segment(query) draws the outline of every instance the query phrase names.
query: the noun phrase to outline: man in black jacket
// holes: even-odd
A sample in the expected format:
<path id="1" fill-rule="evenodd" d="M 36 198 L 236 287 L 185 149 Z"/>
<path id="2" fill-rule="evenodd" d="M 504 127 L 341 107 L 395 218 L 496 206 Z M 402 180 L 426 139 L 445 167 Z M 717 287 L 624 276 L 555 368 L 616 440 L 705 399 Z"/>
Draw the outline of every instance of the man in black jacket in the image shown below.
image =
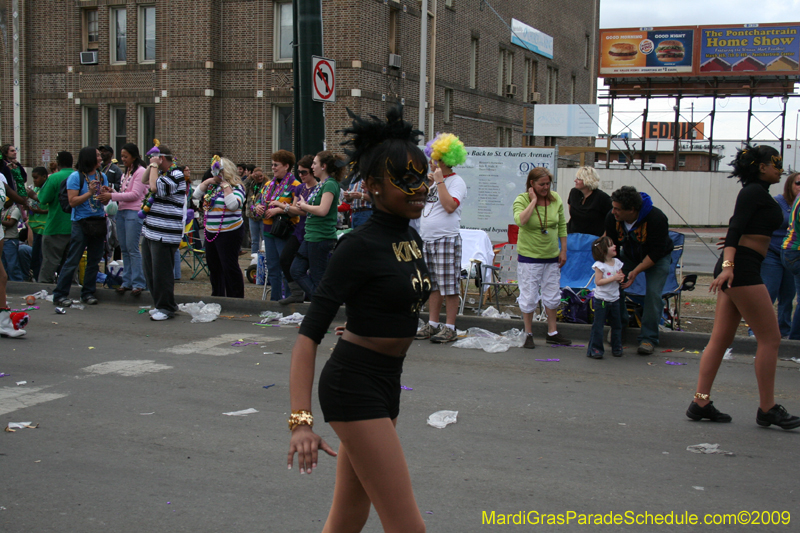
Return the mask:
<path id="1" fill-rule="evenodd" d="M 626 279 L 620 286 L 620 298 L 623 324 L 628 324 L 628 316 L 624 301 L 625 297 L 624 292 L 634 281 L 638 275 L 644 273 L 646 281 L 646 291 L 644 300 L 641 332 L 638 339 L 639 344 L 638 351 L 639 355 L 651 355 L 658 342 L 659 332 L 658 328 L 663 309 L 662 294 L 670 268 L 673 243 L 669 235 L 669 226 L 667 216 L 659 209 L 654 207 L 649 195 L 637 192 L 634 187 L 624 186 L 612 193 L 612 211 L 606 216 L 605 231 L 617 247 L 619 258 L 624 262 L 623 271 L 626 275 Z"/>

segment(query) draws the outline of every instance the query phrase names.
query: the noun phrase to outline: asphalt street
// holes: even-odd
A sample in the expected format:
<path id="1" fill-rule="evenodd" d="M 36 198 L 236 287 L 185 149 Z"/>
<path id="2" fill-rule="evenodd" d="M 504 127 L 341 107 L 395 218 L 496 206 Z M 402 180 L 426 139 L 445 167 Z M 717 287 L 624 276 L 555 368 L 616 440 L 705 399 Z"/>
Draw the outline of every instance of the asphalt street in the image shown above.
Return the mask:
<path id="1" fill-rule="evenodd" d="M 40 427 L 1 433 L 0 442 L 0 531 L 43 532 L 243 531 L 320 532 L 332 497 L 336 459 L 323 456 L 313 476 L 286 468 L 289 360 L 296 327 L 260 327 L 257 316 L 223 306 L 223 318 L 208 324 L 192 324 L 187 314 L 166 322 L 151 322 L 135 305 L 101 298 L 101 305 L 57 315 L 49 302 L 33 312 L 26 339 L 0 339 L 0 394 L 0 424 L 28 421 Z M 493 354 L 415 341 L 405 363 L 401 408 L 398 426 L 418 502 L 429 532 L 499 531 L 507 526 L 486 524 L 494 516 L 519 513 L 535 522 L 538 513 L 628 513 L 632 520 L 647 514 L 704 514 L 773 511 L 791 513 L 791 524 L 755 527 L 763 531 L 792 531 L 800 517 L 797 465 L 800 458 L 800 432 L 756 426 L 757 395 L 750 344 L 723 363 L 713 394 L 716 406 L 734 416 L 731 425 L 689 421 L 684 414 L 694 392 L 699 355 L 665 352 L 640 358 L 629 345 L 624 357 L 589 360 L 584 348 L 544 347 L 540 336 L 535 351 L 517 349 Z M 517 526 L 531 531 L 748 531 L 752 526 L 579 525 L 575 517 L 569 524 Z M 800 364 L 780 362 L 776 385 L 779 402 L 800 414 Z M 440 430 L 426 425 L 428 415 L 443 409 L 459 411 L 457 423 Z M 314 394 L 315 429 L 336 448 L 338 438 L 323 420 Z M 733 456 L 689 453 L 687 445 L 717 444 Z M 328 334 L 318 350 L 317 376 L 336 340 Z M 383 531 L 374 511 L 364 531 Z M 258 411 L 243 417 L 222 414 L 252 408 Z M 15 292 L 9 301 L 18 306 L 23 292 Z"/>

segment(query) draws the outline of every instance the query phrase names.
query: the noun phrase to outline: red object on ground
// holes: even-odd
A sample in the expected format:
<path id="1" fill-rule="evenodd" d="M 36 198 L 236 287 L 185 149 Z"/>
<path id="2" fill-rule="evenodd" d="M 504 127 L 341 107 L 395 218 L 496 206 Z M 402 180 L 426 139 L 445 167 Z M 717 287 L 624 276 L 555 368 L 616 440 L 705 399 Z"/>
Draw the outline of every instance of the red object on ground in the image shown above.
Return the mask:
<path id="1" fill-rule="evenodd" d="M 519 228 L 516 224 L 508 224 L 508 242 L 511 244 L 517 244 L 518 240 L 518 236 Z"/>

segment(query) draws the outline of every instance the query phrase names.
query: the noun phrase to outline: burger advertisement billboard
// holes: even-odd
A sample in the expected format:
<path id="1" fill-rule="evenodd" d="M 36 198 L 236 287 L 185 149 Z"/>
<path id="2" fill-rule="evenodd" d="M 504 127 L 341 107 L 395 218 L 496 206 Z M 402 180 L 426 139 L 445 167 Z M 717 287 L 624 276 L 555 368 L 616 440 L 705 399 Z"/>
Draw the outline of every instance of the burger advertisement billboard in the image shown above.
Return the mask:
<path id="1" fill-rule="evenodd" d="M 693 73 L 694 40 L 695 28 L 644 28 L 642 29 L 626 29 L 600 30 L 600 60 L 599 75 L 611 77 L 622 76 L 651 76 L 655 75 L 672 76 L 679 74 L 689 74 Z"/>
<path id="2" fill-rule="evenodd" d="M 746 74 L 751 75 L 800 74 L 800 25 L 792 24 L 748 24 L 736 26 L 699 27 L 700 39 L 698 69 L 698 75 L 726 76 Z"/>

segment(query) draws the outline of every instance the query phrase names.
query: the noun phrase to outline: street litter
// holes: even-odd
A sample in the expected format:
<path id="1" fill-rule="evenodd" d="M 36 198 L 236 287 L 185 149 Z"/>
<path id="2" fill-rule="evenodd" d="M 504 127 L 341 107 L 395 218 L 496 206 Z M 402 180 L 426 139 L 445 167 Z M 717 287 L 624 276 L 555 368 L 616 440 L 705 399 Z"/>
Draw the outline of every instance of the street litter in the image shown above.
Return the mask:
<path id="1" fill-rule="evenodd" d="M 243 410 L 223 413 L 223 415 L 234 416 L 244 416 L 255 413 L 259 413 L 258 412 L 257 410 L 253 408 Z"/>
<path id="2" fill-rule="evenodd" d="M 0 372 L 0 378 L 4 377 L 8 377 L 11 375 L 9 374 L 8 374 Z"/>
<path id="3" fill-rule="evenodd" d="M 693 453 L 704 454 L 721 454 L 731 456 L 735 455 L 733 452 L 721 450 L 719 448 L 719 444 L 702 443 L 702 444 L 693 445 L 687 446 L 686 450 Z"/>
<path id="4" fill-rule="evenodd" d="M 148 413 L 138 413 L 143 416 L 152 415 L 156 413 L 154 412 L 150 412 Z"/>
<path id="5" fill-rule="evenodd" d="M 665 360 L 665 364 L 669 365 L 678 366 L 683 365 L 687 365 L 687 363 L 677 362 L 675 362 L 667 360 L 666 362 Z"/>
<path id="6" fill-rule="evenodd" d="M 412 390 L 414 389 L 409 387 L 403 386 L 401 384 L 401 389 L 404 390 Z"/>
<path id="7" fill-rule="evenodd" d="M 274 321 L 277 321 L 283 318 L 283 313 L 279 312 L 271 311 L 263 311 L 259 316 L 263 319 L 259 323 L 264 324 Z"/>
<path id="8" fill-rule="evenodd" d="M 535 361 L 544 362 L 560 362 L 560 359 L 554 358 L 556 359 L 547 358 L 549 359 L 535 359 Z"/>
<path id="9" fill-rule="evenodd" d="M 275 354 L 280 355 L 283 353 L 281 352 L 263 352 L 264 355 L 271 355 Z"/>
<path id="10" fill-rule="evenodd" d="M 258 345 L 258 342 L 247 342 L 245 343 L 242 339 L 231 344 L 231 346 L 241 346 Z"/>
<path id="11" fill-rule="evenodd" d="M 473 327 L 466 330 L 466 337 L 455 342 L 451 347 L 466 349 L 481 349 L 489 353 L 498 353 L 507 351 L 510 347 L 521 347 L 524 343 L 524 332 L 517 329 L 511 329 L 499 335 L 482 328 Z"/>
<path id="12" fill-rule="evenodd" d="M 700 486 L 693 486 L 692 488 L 699 491 L 704 491 L 704 487 Z"/>
<path id="13" fill-rule="evenodd" d="M 206 304 L 202 301 L 199 302 L 186 304 L 178 304 L 179 310 L 188 313 L 193 317 L 191 321 L 193 323 L 202 323 L 211 322 L 217 319 L 221 312 L 221 305 L 214 303 Z"/>
<path id="14" fill-rule="evenodd" d="M 273 384 L 269 385 L 263 386 L 264 389 L 268 389 L 275 386 L 275 384 Z"/>
<path id="15" fill-rule="evenodd" d="M 727 348 L 723 357 L 724 360 L 730 360 L 734 359 L 732 353 L 732 348 Z"/>
<path id="16" fill-rule="evenodd" d="M 22 429 L 26 428 L 35 429 L 39 427 L 39 424 L 33 425 L 32 426 L 32 422 L 28 421 L 29 422 L 9 422 L 5 430 L 7 432 L 14 432 L 18 429 Z"/>
<path id="17" fill-rule="evenodd" d="M 149 311 L 148 310 L 147 308 L 141 308 L 140 310 L 139 308 L 138 314 L 140 315 L 145 313 Z"/>
<path id="18" fill-rule="evenodd" d="M 296 312 L 291 315 L 279 319 L 279 324 L 283 325 L 296 324 L 300 324 L 303 320 L 305 316 L 301 314 Z"/>
<path id="19" fill-rule="evenodd" d="M 493 318 L 498 318 L 511 319 L 511 314 L 504 312 L 500 312 L 492 306 L 489 307 L 480 313 L 482 317 Z"/>
<path id="20" fill-rule="evenodd" d="M 19 386 L 27 384 L 27 381 L 20 381 L 16 382 L 16 385 Z"/>
<path id="21" fill-rule="evenodd" d="M 570 348 L 582 348 L 586 347 L 586 345 L 576 344 L 568 344 L 570 345 L 562 344 L 552 344 L 548 346 L 551 348 L 559 348 L 563 347 Z"/>
<path id="22" fill-rule="evenodd" d="M 441 429 L 452 423 L 456 423 L 458 414 L 458 411 L 441 410 L 430 415 L 427 420 L 427 424 L 436 428 Z"/>
<path id="23" fill-rule="evenodd" d="M 56 314 L 66 314 L 66 312 L 64 308 L 60 307 L 56 307 L 55 310 Z"/>
<path id="24" fill-rule="evenodd" d="M 84 305 L 79 303 L 75 303 L 75 301 L 74 300 L 71 306 L 72 309 L 82 310 L 86 309 Z"/>

